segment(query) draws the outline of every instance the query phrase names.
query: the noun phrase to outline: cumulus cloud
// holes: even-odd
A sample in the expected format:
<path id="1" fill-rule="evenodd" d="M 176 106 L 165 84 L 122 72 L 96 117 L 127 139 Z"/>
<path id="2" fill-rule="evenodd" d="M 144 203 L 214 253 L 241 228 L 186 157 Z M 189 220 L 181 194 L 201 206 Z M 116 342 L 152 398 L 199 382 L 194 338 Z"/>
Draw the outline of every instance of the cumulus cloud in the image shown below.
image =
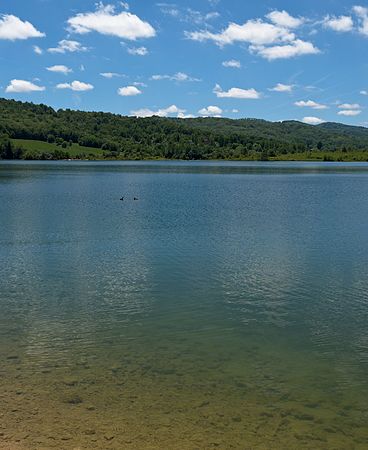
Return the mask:
<path id="1" fill-rule="evenodd" d="M 350 16 L 341 16 L 337 17 L 333 16 L 327 16 L 324 20 L 324 27 L 327 28 L 331 29 L 338 32 L 345 32 L 352 31 L 354 26 L 352 17 Z"/>
<path id="2" fill-rule="evenodd" d="M 4 14 L 0 16 L 0 39 L 13 41 L 18 40 L 23 40 L 31 38 L 37 38 L 44 37 L 45 33 L 38 31 L 31 23 L 27 21 L 23 21 L 15 15 Z"/>
<path id="3" fill-rule="evenodd" d="M 159 109 L 155 111 L 147 108 L 140 109 L 135 111 L 131 111 L 131 115 L 138 117 L 153 117 L 151 116 L 167 117 L 171 115 L 175 115 L 180 118 L 185 118 L 185 114 L 186 110 L 184 109 L 179 108 L 175 105 L 172 105 L 166 108 L 160 109 Z"/>
<path id="4" fill-rule="evenodd" d="M 219 99 L 220 98 L 225 98 L 248 99 L 258 99 L 261 97 L 261 93 L 257 91 L 253 88 L 249 89 L 245 89 L 234 87 L 230 89 L 227 91 L 223 91 L 220 85 L 216 84 L 216 85 L 213 91 Z"/>
<path id="5" fill-rule="evenodd" d="M 179 114 L 178 112 L 177 118 L 182 119 L 186 119 L 192 118 L 196 117 L 192 114 L 187 114 L 180 112 Z"/>
<path id="6" fill-rule="evenodd" d="M 338 112 L 338 115 L 346 116 L 351 117 L 359 115 L 362 111 L 358 109 L 351 109 L 349 110 L 342 110 Z"/>
<path id="7" fill-rule="evenodd" d="M 240 61 L 232 59 L 233 60 L 229 60 L 222 62 L 222 64 L 223 66 L 229 68 L 241 68 L 241 64 Z"/>
<path id="8" fill-rule="evenodd" d="M 128 50 L 127 50 L 129 54 L 134 55 L 141 56 L 145 56 L 149 53 L 147 48 L 143 46 L 141 47 L 136 47 L 128 48 Z"/>
<path id="9" fill-rule="evenodd" d="M 310 125 L 318 125 L 325 122 L 323 119 L 316 117 L 304 117 L 302 120 L 302 122 Z"/>
<path id="10" fill-rule="evenodd" d="M 71 69 L 64 65 L 53 65 L 55 66 L 48 67 L 45 69 L 51 72 L 67 74 L 72 72 L 72 69 Z"/>
<path id="11" fill-rule="evenodd" d="M 327 16 L 324 18 L 323 25 L 325 28 L 329 28 L 335 31 L 340 32 L 345 32 L 356 31 L 364 36 L 368 36 L 368 7 L 356 5 L 352 8 L 352 12 L 354 17 L 349 15 L 333 16 Z M 357 23 L 353 23 L 355 18 Z"/>
<path id="12" fill-rule="evenodd" d="M 254 45 L 267 45 L 279 42 L 285 42 L 295 40 L 295 34 L 288 29 L 257 19 L 258 20 L 250 20 L 241 26 L 235 23 L 230 23 L 227 28 L 220 33 L 213 33 L 207 30 L 196 32 L 187 32 L 186 36 L 190 39 L 197 41 L 202 41 L 211 40 L 221 46 L 232 44 L 236 42 L 245 42 Z"/>
<path id="13" fill-rule="evenodd" d="M 221 117 L 223 110 L 217 106 L 209 106 L 199 110 L 198 113 L 203 116 L 212 117 Z"/>
<path id="14" fill-rule="evenodd" d="M 361 90 L 360 93 L 361 95 L 368 96 L 368 91 L 366 90 Z"/>
<path id="15" fill-rule="evenodd" d="M 359 21 L 359 25 L 358 30 L 362 35 L 368 36 L 368 8 L 366 7 L 358 6 L 354 6 L 353 11 L 358 17 Z"/>
<path id="16" fill-rule="evenodd" d="M 281 92 L 292 92 L 294 85 L 288 85 L 280 83 L 277 83 L 273 88 L 269 88 L 270 91 Z"/>
<path id="17" fill-rule="evenodd" d="M 135 86 L 125 86 L 127 87 L 122 87 L 118 89 L 118 95 L 123 96 L 134 96 L 142 94 L 142 91 L 140 90 Z"/>
<path id="18" fill-rule="evenodd" d="M 40 86 L 39 86 L 31 82 L 24 80 L 12 79 L 14 80 L 11 80 L 9 85 L 6 87 L 5 92 L 10 93 L 22 93 L 31 92 L 44 91 L 46 87 Z"/>
<path id="19" fill-rule="evenodd" d="M 310 54 L 317 54 L 321 51 L 310 42 L 305 41 L 297 39 L 289 44 L 285 45 L 280 45 L 268 47 L 262 46 L 251 46 L 250 50 L 255 53 L 270 61 L 278 59 L 287 59 Z"/>
<path id="20" fill-rule="evenodd" d="M 292 16 L 284 10 L 282 11 L 275 10 L 268 14 L 266 17 L 272 22 L 276 25 L 287 28 L 296 28 L 302 25 L 305 19 L 301 18 L 296 18 Z"/>
<path id="21" fill-rule="evenodd" d="M 156 36 L 156 31 L 149 23 L 142 20 L 138 16 L 126 11 L 116 13 L 114 5 L 105 5 L 99 4 L 98 9 L 94 12 L 80 13 L 75 16 L 68 19 L 68 23 L 69 31 L 81 34 L 89 33 L 94 31 L 104 35 L 109 35 L 133 41 L 140 38 L 150 38 Z"/>
<path id="22" fill-rule="evenodd" d="M 296 106 L 301 107 L 310 107 L 310 108 L 318 110 L 327 109 L 328 107 L 327 105 L 321 104 L 311 100 L 306 100 L 308 101 L 298 101 L 294 103 Z"/>
<path id="23" fill-rule="evenodd" d="M 43 53 L 43 51 L 39 46 L 35 45 L 33 47 L 34 54 L 35 53 L 38 55 L 42 55 Z"/>
<path id="24" fill-rule="evenodd" d="M 181 72 L 177 72 L 176 74 L 172 75 L 166 75 L 168 74 L 160 75 L 152 75 L 151 79 L 156 81 L 163 80 L 167 80 L 179 82 L 197 82 L 201 81 L 200 79 L 192 77 L 185 73 Z"/>
<path id="25" fill-rule="evenodd" d="M 349 110 L 354 110 L 361 109 L 361 106 L 359 104 L 355 103 L 351 104 L 349 103 L 346 103 L 338 105 L 338 108 L 341 109 Z"/>
<path id="26" fill-rule="evenodd" d="M 53 53 L 61 53 L 63 54 L 67 52 L 72 52 L 70 53 L 79 52 L 84 52 L 88 50 L 88 48 L 83 46 L 80 42 L 72 40 L 60 40 L 57 47 L 48 49 L 48 52 Z"/>
<path id="27" fill-rule="evenodd" d="M 81 92 L 84 91 L 88 91 L 94 89 L 94 87 L 92 84 L 81 82 L 76 80 L 70 83 L 62 83 L 57 85 L 56 88 L 59 89 L 70 89 L 73 91 Z"/>
<path id="28" fill-rule="evenodd" d="M 238 42 L 249 44 L 249 50 L 254 53 L 268 60 L 285 59 L 303 55 L 320 53 L 319 49 L 310 42 L 298 38 L 293 29 L 300 27 L 304 22 L 304 18 L 297 18 L 293 17 L 285 11 L 273 11 L 266 16 L 268 21 L 261 19 L 255 19 L 249 20 L 241 25 L 235 23 L 231 23 L 218 34 L 208 30 L 204 30 L 185 33 L 186 38 L 197 41 L 212 41 L 221 47 Z"/>

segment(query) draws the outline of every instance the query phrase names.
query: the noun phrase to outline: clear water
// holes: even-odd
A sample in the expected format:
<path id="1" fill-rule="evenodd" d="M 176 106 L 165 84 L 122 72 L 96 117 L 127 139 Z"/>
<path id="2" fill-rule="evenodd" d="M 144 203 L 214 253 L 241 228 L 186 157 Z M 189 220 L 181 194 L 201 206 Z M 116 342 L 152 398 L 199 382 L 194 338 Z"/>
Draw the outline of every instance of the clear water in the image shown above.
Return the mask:
<path id="1" fill-rule="evenodd" d="M 88 162 L 2 163 L 0 172 L 0 448 L 26 449 L 368 449 L 368 164 L 258 163 L 94 163 Z"/>

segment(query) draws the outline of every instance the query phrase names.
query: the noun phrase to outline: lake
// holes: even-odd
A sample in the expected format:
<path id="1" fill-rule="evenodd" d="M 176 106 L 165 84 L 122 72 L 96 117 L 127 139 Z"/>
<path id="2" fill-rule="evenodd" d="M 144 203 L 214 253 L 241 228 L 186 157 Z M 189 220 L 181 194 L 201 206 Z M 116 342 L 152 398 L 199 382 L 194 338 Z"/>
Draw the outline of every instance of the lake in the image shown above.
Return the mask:
<path id="1" fill-rule="evenodd" d="M 15 449 L 338 449 L 368 449 L 368 164 L 316 163 L 200 162 L 0 162 L 0 448 Z"/>

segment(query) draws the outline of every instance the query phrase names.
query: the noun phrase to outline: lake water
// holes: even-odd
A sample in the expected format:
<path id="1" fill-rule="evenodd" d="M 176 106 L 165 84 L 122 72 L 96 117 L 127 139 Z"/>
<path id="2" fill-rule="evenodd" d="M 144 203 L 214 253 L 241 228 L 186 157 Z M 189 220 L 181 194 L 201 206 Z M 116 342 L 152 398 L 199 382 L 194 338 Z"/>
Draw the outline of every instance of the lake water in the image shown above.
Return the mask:
<path id="1" fill-rule="evenodd" d="M 83 162 L 1 162 L 0 173 L 0 449 L 268 449 L 368 449 L 368 164 L 301 163 Z"/>

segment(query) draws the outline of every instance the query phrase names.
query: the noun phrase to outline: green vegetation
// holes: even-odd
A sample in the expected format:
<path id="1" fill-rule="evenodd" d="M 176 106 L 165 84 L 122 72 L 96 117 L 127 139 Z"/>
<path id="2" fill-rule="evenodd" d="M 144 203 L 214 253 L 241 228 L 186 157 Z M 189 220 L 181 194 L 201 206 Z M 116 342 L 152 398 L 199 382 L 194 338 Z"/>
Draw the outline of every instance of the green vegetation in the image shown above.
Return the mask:
<path id="1" fill-rule="evenodd" d="M 64 159 L 102 159 L 104 156 L 104 152 L 100 149 L 96 149 L 94 148 L 81 146 L 75 143 L 68 143 L 64 148 L 61 144 L 52 143 L 36 140 L 15 139 L 11 139 L 11 142 L 14 148 L 19 148 L 23 150 L 23 159 L 61 159 L 54 157 L 61 154 L 66 154 Z"/>
<path id="2" fill-rule="evenodd" d="M 294 121 L 279 122 L 275 123 L 256 119 L 245 119 L 235 120 L 220 118 L 177 119 L 154 117 L 146 118 L 126 117 L 109 113 L 62 110 L 57 111 L 45 105 L 38 105 L 10 100 L 0 99 L 0 159 L 177 159 L 191 160 L 196 159 L 283 160 L 368 161 L 368 129 L 361 127 L 355 127 L 334 123 L 329 123 L 313 126 Z"/>

